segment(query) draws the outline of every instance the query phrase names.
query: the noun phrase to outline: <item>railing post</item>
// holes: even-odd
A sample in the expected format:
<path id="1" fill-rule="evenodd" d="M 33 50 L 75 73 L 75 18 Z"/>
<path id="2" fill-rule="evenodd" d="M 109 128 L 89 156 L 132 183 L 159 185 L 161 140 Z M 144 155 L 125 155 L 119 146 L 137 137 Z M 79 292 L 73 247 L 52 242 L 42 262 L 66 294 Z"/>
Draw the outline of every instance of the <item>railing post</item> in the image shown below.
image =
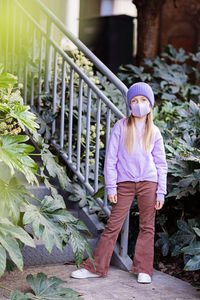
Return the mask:
<path id="1" fill-rule="evenodd" d="M 110 124 L 111 114 L 111 110 L 108 106 L 107 109 L 107 113 L 106 117 L 107 115 L 106 122 L 106 153 L 107 151 L 108 143 L 110 135 Z M 108 206 L 107 205 L 107 195 L 108 197 L 107 193 L 106 188 L 104 188 L 104 207 Z"/>
<path id="2" fill-rule="evenodd" d="M 40 40 L 39 55 L 39 65 L 38 80 L 38 101 L 37 105 L 38 109 L 38 112 L 40 112 L 41 98 L 41 94 L 42 86 L 41 88 L 42 82 L 41 83 L 42 79 L 42 61 L 43 45 L 43 39 L 42 35 L 40 35 L 39 40 Z"/>
<path id="3" fill-rule="evenodd" d="M 70 87 L 69 104 L 69 115 L 68 132 L 68 156 L 69 162 L 72 162 L 72 135 L 73 117 L 73 97 L 74 79 L 74 71 L 72 67 L 70 69 Z"/>
<path id="4" fill-rule="evenodd" d="M 15 53 L 16 45 L 16 7 L 14 1 L 12 1 L 12 6 L 11 8 L 13 21 L 11 22 L 13 22 L 13 26 L 11 26 L 12 30 L 12 65 L 11 63 L 12 69 L 12 73 L 16 72 L 15 71 L 15 61 L 16 57 Z"/>
<path id="5" fill-rule="evenodd" d="M 49 40 L 52 36 L 52 22 L 50 18 L 50 17 L 47 16 L 47 20 L 46 37 L 46 52 L 45 69 L 45 92 L 48 93 L 49 93 L 49 83 L 51 80 L 51 68 L 52 52 L 52 48 L 50 43 Z"/>
<path id="6" fill-rule="evenodd" d="M 88 95 L 87 100 L 88 98 L 87 105 L 87 115 L 86 126 L 87 130 L 86 137 L 86 148 L 85 165 L 85 183 L 88 183 L 89 171 L 89 152 L 90 130 L 90 120 L 91 104 L 91 90 L 88 86 Z"/>
<path id="7" fill-rule="evenodd" d="M 62 149 L 64 146 L 64 133 L 65 117 L 65 89 L 66 87 L 65 82 L 65 78 L 66 66 L 64 58 L 63 57 L 62 68 L 62 92 L 61 105 L 61 109 L 60 126 L 60 148 Z"/>
<path id="8" fill-rule="evenodd" d="M 18 71 L 18 79 L 19 81 L 24 80 L 20 77 L 21 75 L 21 65 L 23 65 L 22 58 L 22 54 L 21 56 L 22 50 L 22 41 L 23 33 L 24 17 L 23 15 L 18 9 L 19 13 L 19 33 L 18 35 L 19 39 L 17 44 L 18 46 L 18 59 L 17 57 L 18 68 L 17 73 Z"/>
<path id="9" fill-rule="evenodd" d="M 5 41 L 5 45 L 4 60 L 5 58 L 4 65 L 5 63 L 4 68 L 5 72 L 9 71 L 8 70 L 8 56 L 9 50 L 8 52 L 9 48 L 9 32 L 10 24 L 9 19 L 10 21 L 9 14 L 9 0 L 6 1 L 5 16 L 5 26 L 6 24 L 5 29 L 6 34 Z"/>
<path id="10" fill-rule="evenodd" d="M 33 31 L 33 45 L 32 60 L 35 65 L 36 55 L 36 30 L 32 24 L 30 27 L 31 31 L 31 35 Z M 31 90 L 30 95 L 31 97 L 30 102 L 31 106 L 34 106 L 34 79 L 35 75 L 33 71 L 31 74 Z"/>
<path id="11" fill-rule="evenodd" d="M 83 82 L 82 78 L 79 78 L 79 91 L 78 108 L 78 124 L 77 141 L 77 148 L 76 167 L 76 171 L 80 172 L 80 159 L 81 149 L 80 145 L 81 141 L 81 130 L 82 108 L 82 94 Z"/>
<path id="12" fill-rule="evenodd" d="M 95 161 L 95 168 L 94 181 L 94 186 L 95 194 L 98 190 L 98 180 L 99 160 L 99 140 L 100 136 L 99 134 L 100 130 L 100 126 L 101 108 L 101 100 L 98 96 L 97 101 L 97 106 L 96 123 L 96 144 Z"/>
<path id="13" fill-rule="evenodd" d="M 128 251 L 128 244 L 129 228 L 129 212 L 128 212 L 125 220 L 121 230 L 121 235 L 120 250 L 120 254 L 123 258 L 124 257 L 127 255 Z"/>
<path id="14" fill-rule="evenodd" d="M 56 111 L 57 95 L 57 52 L 55 49 L 54 56 L 54 71 L 53 88 L 53 113 L 54 115 Z M 56 120 L 54 120 L 52 124 L 52 135 L 56 134 L 55 133 L 56 127 Z"/>

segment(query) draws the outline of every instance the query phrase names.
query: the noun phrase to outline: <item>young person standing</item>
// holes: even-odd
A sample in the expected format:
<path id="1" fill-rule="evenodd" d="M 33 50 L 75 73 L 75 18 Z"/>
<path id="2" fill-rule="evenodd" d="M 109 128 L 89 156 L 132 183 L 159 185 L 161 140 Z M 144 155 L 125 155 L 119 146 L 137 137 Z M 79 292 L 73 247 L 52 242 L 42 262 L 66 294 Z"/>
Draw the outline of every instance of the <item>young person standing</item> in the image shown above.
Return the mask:
<path id="1" fill-rule="evenodd" d="M 129 89 L 127 95 L 128 104 L 131 111 L 131 115 L 125 118 L 118 120 L 112 128 L 106 153 L 104 167 L 105 185 L 107 189 L 108 197 L 109 201 L 113 203 L 110 217 L 107 223 L 99 241 L 93 253 L 95 261 L 96 272 L 91 261 L 88 257 L 81 265 L 81 268 L 72 272 L 71 276 L 75 278 L 85 278 L 106 276 L 107 274 L 112 254 L 116 243 L 117 238 L 127 214 L 136 195 L 139 209 L 139 234 L 136 243 L 135 251 L 132 268 L 130 272 L 137 274 L 137 281 L 140 283 L 151 283 L 151 277 L 153 273 L 155 221 L 156 210 L 161 209 L 164 203 L 166 193 L 167 177 L 167 166 L 163 140 L 162 136 L 158 127 L 154 125 L 153 118 L 152 109 L 154 105 L 154 96 L 151 86 L 143 82 L 139 82 L 132 85 Z"/>

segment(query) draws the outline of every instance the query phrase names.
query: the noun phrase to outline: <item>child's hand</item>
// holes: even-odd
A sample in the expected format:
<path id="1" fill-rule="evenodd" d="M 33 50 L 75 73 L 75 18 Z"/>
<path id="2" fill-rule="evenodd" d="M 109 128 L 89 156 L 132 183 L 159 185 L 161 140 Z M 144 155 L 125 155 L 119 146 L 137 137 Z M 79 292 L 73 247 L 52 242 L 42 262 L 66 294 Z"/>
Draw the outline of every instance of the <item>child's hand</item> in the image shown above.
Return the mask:
<path id="1" fill-rule="evenodd" d="M 156 205 L 155 206 L 156 210 L 158 210 L 162 208 L 164 204 L 164 201 L 156 201 Z"/>
<path id="2" fill-rule="evenodd" d="M 117 194 L 112 194 L 108 195 L 108 198 L 111 203 L 117 203 Z"/>

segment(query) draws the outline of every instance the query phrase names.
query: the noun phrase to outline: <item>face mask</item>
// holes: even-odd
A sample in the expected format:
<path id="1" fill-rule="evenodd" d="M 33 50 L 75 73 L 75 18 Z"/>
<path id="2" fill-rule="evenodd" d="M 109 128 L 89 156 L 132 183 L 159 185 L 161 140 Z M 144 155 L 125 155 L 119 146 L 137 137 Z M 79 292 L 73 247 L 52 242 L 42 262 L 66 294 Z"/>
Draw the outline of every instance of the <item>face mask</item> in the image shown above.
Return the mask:
<path id="1" fill-rule="evenodd" d="M 149 103 L 139 103 L 133 104 L 132 102 L 131 107 L 131 109 L 133 116 L 139 117 L 143 117 L 144 116 L 150 112 L 150 107 Z"/>

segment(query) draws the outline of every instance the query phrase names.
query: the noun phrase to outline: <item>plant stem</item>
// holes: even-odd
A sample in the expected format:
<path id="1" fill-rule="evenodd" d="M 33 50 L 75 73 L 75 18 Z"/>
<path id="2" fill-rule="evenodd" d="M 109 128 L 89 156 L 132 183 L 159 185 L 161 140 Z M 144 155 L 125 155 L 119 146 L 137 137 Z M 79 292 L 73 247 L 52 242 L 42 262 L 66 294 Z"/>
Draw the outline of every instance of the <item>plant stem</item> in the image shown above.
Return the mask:
<path id="1" fill-rule="evenodd" d="M 0 288 L 6 290 L 10 292 L 12 292 L 12 290 L 6 287 L 2 286 L 0 286 Z"/>

